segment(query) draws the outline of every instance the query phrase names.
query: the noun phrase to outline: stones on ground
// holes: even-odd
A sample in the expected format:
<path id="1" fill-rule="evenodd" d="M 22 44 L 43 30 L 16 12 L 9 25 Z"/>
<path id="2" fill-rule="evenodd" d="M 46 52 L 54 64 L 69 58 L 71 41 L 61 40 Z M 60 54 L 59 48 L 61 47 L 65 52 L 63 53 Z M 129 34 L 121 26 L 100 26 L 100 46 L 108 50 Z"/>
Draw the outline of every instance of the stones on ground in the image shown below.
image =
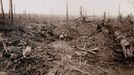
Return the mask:
<path id="1" fill-rule="evenodd" d="M 32 48 L 31 46 L 27 46 L 26 49 L 23 50 L 23 57 L 25 58 L 31 54 Z"/>
<path id="2" fill-rule="evenodd" d="M 58 37 L 62 40 L 64 39 L 64 35 L 62 34 Z"/>
<path id="3" fill-rule="evenodd" d="M 10 59 L 13 60 L 17 59 L 18 56 L 16 54 L 12 53 L 11 55 L 10 53 Z"/>
<path id="4" fill-rule="evenodd" d="M 64 33 L 66 32 L 62 32 L 60 36 L 59 37 L 60 40 L 62 40 L 66 38 L 68 36 Z"/>

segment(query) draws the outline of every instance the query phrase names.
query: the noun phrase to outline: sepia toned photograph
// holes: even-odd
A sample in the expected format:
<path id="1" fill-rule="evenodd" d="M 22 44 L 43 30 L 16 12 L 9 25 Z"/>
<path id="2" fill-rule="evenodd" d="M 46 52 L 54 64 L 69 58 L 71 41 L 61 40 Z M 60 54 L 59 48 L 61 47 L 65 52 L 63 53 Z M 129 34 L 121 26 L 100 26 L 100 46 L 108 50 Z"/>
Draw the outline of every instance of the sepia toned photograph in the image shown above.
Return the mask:
<path id="1" fill-rule="evenodd" d="M 0 0 L 0 75 L 134 75 L 134 0 Z"/>

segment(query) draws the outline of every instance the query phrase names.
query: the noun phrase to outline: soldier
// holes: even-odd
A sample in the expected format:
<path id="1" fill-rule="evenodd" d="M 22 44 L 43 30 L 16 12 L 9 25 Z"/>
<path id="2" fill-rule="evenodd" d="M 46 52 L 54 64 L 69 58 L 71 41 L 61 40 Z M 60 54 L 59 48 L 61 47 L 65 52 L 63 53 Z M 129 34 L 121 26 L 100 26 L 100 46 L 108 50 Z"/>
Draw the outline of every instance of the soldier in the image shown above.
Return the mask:
<path id="1" fill-rule="evenodd" d="M 104 27 L 105 23 L 105 22 L 106 21 L 102 20 L 101 24 L 97 25 L 97 33 L 101 32 L 102 31 L 102 27 Z"/>
<path id="2" fill-rule="evenodd" d="M 64 40 L 67 36 L 65 32 L 62 32 L 60 36 L 59 35 L 60 40 Z"/>
<path id="3" fill-rule="evenodd" d="M 117 34 L 117 31 L 116 34 L 118 40 L 120 40 L 121 47 L 123 48 L 123 52 L 125 56 L 125 58 L 130 57 L 134 56 L 133 55 L 133 49 L 131 48 L 131 44 L 130 43 L 125 36 L 120 33 Z"/>

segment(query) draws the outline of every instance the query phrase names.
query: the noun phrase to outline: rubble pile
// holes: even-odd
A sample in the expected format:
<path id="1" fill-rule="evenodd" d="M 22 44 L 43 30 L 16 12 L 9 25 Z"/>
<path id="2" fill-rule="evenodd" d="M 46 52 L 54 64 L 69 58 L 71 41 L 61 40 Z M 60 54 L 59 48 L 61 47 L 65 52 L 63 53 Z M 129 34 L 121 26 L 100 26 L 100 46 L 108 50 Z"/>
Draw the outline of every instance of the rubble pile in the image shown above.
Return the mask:
<path id="1" fill-rule="evenodd" d="M 54 28 L 50 26 L 50 27 L 43 26 L 40 30 L 39 27 L 30 27 L 33 29 L 29 29 L 24 26 L 14 26 L 16 27 L 8 28 L 10 29 L 6 28 L 5 29 L 4 31 L 1 31 L 0 42 L 1 53 L 0 54 L 0 60 L 2 61 L 0 65 L 4 65 L 2 66 L 5 67 L 5 71 L 4 69 L 1 69 L 0 71 L 4 71 L 10 74 L 11 75 L 30 75 L 32 74 L 37 75 L 43 75 L 47 73 L 51 63 L 48 63 L 48 61 L 51 61 L 57 59 L 53 54 L 52 52 L 52 48 L 48 48 L 50 47 L 44 44 L 46 44 L 52 42 L 56 40 L 51 30 Z M 9 70 L 6 70 L 7 68 Z M 40 44 L 42 45 L 39 45 Z M 49 60 L 46 60 L 47 59 Z"/>

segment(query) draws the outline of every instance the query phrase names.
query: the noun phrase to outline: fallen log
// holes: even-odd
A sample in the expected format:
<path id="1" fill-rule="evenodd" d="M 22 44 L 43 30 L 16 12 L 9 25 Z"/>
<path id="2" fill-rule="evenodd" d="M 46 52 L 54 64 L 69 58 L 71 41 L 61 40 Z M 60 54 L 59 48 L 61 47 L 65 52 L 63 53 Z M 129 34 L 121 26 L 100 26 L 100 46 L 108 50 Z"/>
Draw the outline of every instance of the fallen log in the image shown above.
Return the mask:
<path id="1" fill-rule="evenodd" d="M 95 52 L 99 49 L 97 48 L 96 48 L 89 50 L 84 49 L 86 48 L 81 48 L 78 46 L 76 46 L 76 48 L 82 51 L 89 53 L 96 55 L 97 53 Z"/>

